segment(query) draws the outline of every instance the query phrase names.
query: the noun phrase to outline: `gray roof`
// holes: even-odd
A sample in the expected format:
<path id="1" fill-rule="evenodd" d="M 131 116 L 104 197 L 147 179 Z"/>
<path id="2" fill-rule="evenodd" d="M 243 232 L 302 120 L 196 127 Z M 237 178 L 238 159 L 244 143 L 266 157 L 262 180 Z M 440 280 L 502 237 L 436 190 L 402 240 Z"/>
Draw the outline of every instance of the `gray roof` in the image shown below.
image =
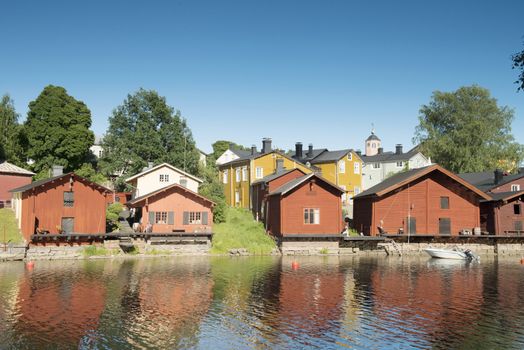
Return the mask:
<path id="1" fill-rule="evenodd" d="M 497 187 L 507 184 L 524 177 L 524 172 L 520 172 L 516 174 L 504 175 L 502 181 L 496 185 L 495 180 L 495 176 L 494 171 L 488 171 L 484 172 L 480 172 L 468 173 L 459 174 L 458 176 L 474 185 L 478 188 L 485 192 Z"/>
<path id="2" fill-rule="evenodd" d="M 241 157 L 243 157 L 251 155 L 251 150 L 247 150 L 233 149 L 229 149 L 238 156 Z"/>
<path id="3" fill-rule="evenodd" d="M 524 191 L 520 191 L 518 192 L 505 192 L 493 193 L 489 193 L 493 201 L 498 201 L 506 199 L 515 197 L 522 196 L 524 197 Z"/>
<path id="4" fill-rule="evenodd" d="M 290 152 L 290 156 L 294 159 L 295 159 L 305 164 L 305 163 L 309 161 L 310 162 L 314 159 L 319 156 L 323 153 L 329 150 L 326 149 L 328 148 L 322 148 L 318 149 L 313 149 L 312 152 L 312 156 L 308 155 L 308 149 L 304 149 L 302 155 L 304 156 L 300 159 L 296 159 L 296 152 L 294 151 Z"/>
<path id="5" fill-rule="evenodd" d="M 72 175 L 79 179 L 81 179 L 91 184 L 95 184 L 96 186 L 101 188 L 107 191 L 111 192 L 112 191 L 105 187 L 92 182 L 82 177 L 77 175 L 72 172 L 64 174 L 45 179 L 35 181 L 27 185 L 16 188 L 9 191 L 10 192 L 14 193 L 15 192 L 24 192 L 26 191 L 48 183 L 64 177 L 72 176 Z"/>
<path id="6" fill-rule="evenodd" d="M 318 179 L 332 187 L 336 188 L 338 190 L 342 193 L 345 192 L 344 190 L 332 183 L 314 173 L 310 173 L 310 174 L 305 175 L 292 180 L 288 182 L 269 194 L 270 196 L 275 195 L 281 195 L 286 193 L 302 183 L 312 177 L 314 177 Z"/>
<path id="7" fill-rule="evenodd" d="M 379 139 L 374 133 L 373 131 L 371 134 L 366 140 L 367 141 L 375 140 L 380 141 L 380 137 Z"/>
<path id="8" fill-rule="evenodd" d="M 5 162 L 0 163 L 0 173 L 7 173 L 11 174 L 24 175 L 31 176 L 36 175 L 32 172 L 27 170 L 5 161 Z"/>
<path id="9" fill-rule="evenodd" d="M 127 204 L 132 205 L 136 204 L 145 199 L 156 195 L 165 191 L 167 191 L 173 189 L 179 189 L 189 193 L 202 199 L 213 204 L 215 204 L 214 202 L 207 198 L 181 185 L 174 183 L 175 184 L 168 185 L 164 187 L 152 192 L 133 199 L 127 202 Z"/>
<path id="10" fill-rule="evenodd" d="M 403 172 L 398 173 L 386 179 L 374 186 L 361 193 L 353 198 L 358 198 L 366 196 L 373 195 L 399 183 L 409 179 L 414 176 L 432 166 L 428 166 L 420 168 L 414 169 Z"/>
<path id="11" fill-rule="evenodd" d="M 407 152 L 398 154 L 394 152 L 383 152 L 383 153 L 371 156 L 362 155 L 361 157 L 364 163 L 375 163 L 386 162 L 407 161 L 416 154 L 419 153 L 417 146 Z"/>
<path id="12" fill-rule="evenodd" d="M 233 152 L 239 156 L 239 158 L 229 161 L 218 166 L 221 167 L 225 165 L 232 164 L 239 162 L 256 158 L 261 155 L 263 154 L 259 152 L 254 153 L 256 154 L 251 154 L 251 151 L 244 151 L 232 150 Z M 237 152 L 241 152 L 242 153 L 237 153 Z"/>
<path id="13" fill-rule="evenodd" d="M 325 152 L 320 155 L 311 161 L 312 164 L 316 164 L 330 162 L 337 161 L 344 157 L 347 154 L 353 150 L 349 149 L 343 149 L 345 150 L 327 151 Z"/>
<path id="14" fill-rule="evenodd" d="M 274 173 L 270 175 L 266 176 L 261 179 L 257 180 L 251 183 L 254 184 L 260 183 L 262 182 L 266 183 L 278 178 L 295 170 L 298 170 L 302 172 L 304 172 L 297 168 L 293 168 L 291 169 L 285 169 L 285 170 L 278 173 Z"/>

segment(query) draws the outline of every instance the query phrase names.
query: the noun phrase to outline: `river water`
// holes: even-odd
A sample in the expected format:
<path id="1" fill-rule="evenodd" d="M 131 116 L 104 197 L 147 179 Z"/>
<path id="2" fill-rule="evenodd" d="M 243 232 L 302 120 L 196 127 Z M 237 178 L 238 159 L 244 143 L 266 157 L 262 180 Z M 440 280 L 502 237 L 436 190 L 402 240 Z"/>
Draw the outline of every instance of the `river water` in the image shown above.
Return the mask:
<path id="1" fill-rule="evenodd" d="M 0 348 L 33 349 L 57 348 L 112 349 L 147 348 L 257 349 L 280 348 L 427 349 L 465 348 L 470 349 L 524 349 L 524 267 L 517 258 L 500 260 L 486 258 L 481 264 L 432 260 L 424 257 L 410 258 L 323 257 L 294 258 L 264 257 L 192 257 L 110 260 L 36 262 L 31 270 L 22 263 L 0 263 Z"/>

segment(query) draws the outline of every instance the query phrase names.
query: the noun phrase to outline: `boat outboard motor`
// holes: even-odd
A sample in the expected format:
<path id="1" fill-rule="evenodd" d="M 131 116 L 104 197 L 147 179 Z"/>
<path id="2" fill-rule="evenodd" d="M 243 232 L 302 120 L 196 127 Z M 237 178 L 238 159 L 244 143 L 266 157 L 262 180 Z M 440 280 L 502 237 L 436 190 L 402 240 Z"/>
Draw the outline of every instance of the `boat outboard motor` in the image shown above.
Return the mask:
<path id="1" fill-rule="evenodd" d="M 470 249 L 466 249 L 464 252 L 468 260 L 477 260 L 478 262 L 479 258 L 479 257 L 473 253 Z"/>

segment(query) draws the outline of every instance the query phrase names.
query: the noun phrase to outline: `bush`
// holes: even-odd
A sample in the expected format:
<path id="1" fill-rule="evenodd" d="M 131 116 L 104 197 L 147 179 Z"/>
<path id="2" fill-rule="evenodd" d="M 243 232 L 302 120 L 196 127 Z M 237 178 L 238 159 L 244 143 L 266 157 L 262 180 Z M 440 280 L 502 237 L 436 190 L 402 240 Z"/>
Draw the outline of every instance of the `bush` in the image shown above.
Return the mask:
<path id="1" fill-rule="evenodd" d="M 119 216 L 123 209 L 123 205 L 121 203 L 117 202 L 108 206 L 106 210 L 106 231 L 108 232 L 112 232 L 118 229 L 119 229 Z"/>

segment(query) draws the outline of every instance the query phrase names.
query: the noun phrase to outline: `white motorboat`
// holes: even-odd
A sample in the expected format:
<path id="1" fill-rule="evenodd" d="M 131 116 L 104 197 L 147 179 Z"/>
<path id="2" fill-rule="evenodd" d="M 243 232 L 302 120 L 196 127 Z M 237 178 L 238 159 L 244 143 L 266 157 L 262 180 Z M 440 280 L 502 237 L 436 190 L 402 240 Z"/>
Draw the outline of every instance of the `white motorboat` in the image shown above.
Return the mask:
<path id="1" fill-rule="evenodd" d="M 447 259 L 462 260 L 478 260 L 479 258 L 472 252 L 468 248 L 467 250 L 463 250 L 459 248 L 448 249 L 428 248 L 423 250 L 433 258 Z"/>

